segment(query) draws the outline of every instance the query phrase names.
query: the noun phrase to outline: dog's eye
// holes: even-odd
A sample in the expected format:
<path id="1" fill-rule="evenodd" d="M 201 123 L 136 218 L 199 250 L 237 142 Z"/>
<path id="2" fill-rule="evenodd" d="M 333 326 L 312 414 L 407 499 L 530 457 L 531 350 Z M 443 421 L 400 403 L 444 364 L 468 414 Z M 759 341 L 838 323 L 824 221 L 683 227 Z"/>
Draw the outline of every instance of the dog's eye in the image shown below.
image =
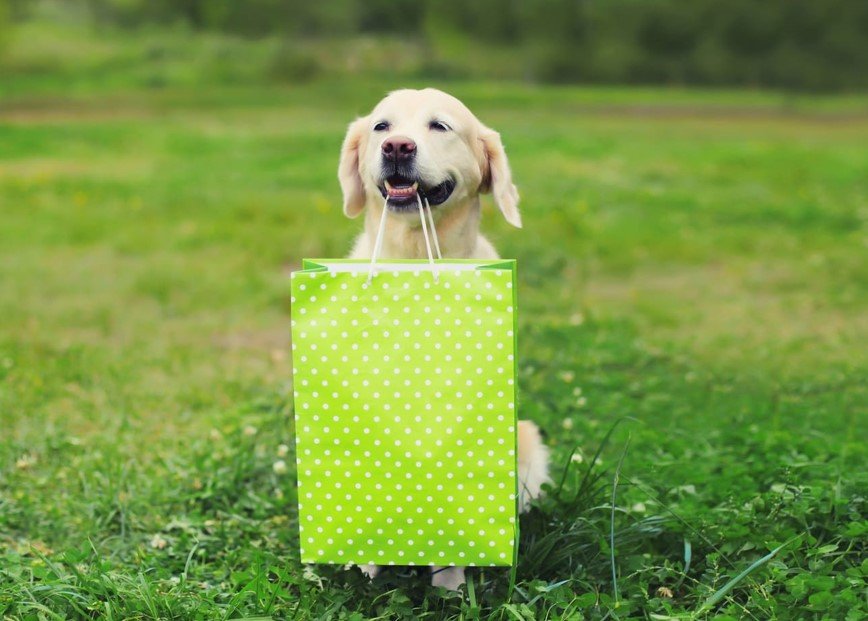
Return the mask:
<path id="1" fill-rule="evenodd" d="M 430 130 L 438 131 L 443 132 L 449 131 L 451 128 L 445 122 L 435 120 L 430 122 L 429 127 Z"/>
<path id="2" fill-rule="evenodd" d="M 387 121 L 382 121 L 377 123 L 374 127 L 374 131 L 385 131 L 389 129 L 390 125 Z"/>

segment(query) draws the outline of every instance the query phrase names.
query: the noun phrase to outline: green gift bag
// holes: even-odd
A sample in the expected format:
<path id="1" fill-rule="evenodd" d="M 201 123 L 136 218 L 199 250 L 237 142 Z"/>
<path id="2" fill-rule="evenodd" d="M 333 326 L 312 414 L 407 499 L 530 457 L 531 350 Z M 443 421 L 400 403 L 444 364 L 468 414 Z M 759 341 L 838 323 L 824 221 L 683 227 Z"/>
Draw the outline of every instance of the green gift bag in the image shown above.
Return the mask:
<path id="1" fill-rule="evenodd" d="M 400 565 L 513 565 L 515 555 L 517 508 L 515 374 L 515 261 L 380 261 L 376 275 L 369 271 L 370 261 L 306 260 L 302 270 L 292 274 L 292 333 L 301 561 L 312 563 Z"/>

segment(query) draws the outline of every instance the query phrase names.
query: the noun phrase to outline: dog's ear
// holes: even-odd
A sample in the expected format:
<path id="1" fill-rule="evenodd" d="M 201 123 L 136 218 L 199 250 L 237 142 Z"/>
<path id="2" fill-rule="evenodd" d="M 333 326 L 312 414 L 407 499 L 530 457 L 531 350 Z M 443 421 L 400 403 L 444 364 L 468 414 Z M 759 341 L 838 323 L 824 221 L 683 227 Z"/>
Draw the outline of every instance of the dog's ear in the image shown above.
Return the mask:
<path id="1" fill-rule="evenodd" d="M 363 140 L 365 136 L 368 123 L 367 117 L 363 117 L 351 122 L 342 146 L 338 172 L 338 177 L 343 194 L 343 207 L 345 215 L 351 218 L 358 216 L 364 208 L 366 201 L 365 191 L 360 171 L 360 153 Z"/>
<path id="2" fill-rule="evenodd" d="M 483 177 L 480 192 L 486 192 L 491 191 L 494 199 L 506 220 L 515 227 L 521 228 L 522 224 L 520 214 L 518 210 L 519 195 L 516 187 L 513 183 L 508 161 L 500 136 L 497 132 L 482 125 L 479 135 L 479 139 L 482 144 L 482 163 Z"/>

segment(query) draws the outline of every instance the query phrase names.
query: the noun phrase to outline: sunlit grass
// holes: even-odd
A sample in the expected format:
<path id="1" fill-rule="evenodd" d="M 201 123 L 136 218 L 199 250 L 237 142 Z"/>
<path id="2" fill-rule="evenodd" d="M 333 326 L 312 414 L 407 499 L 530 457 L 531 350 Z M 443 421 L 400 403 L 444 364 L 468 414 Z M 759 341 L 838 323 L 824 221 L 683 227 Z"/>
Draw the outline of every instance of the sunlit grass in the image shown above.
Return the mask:
<path id="1" fill-rule="evenodd" d="M 518 618 L 686 615 L 709 602 L 732 618 L 798 618 L 859 612 L 865 545 L 865 413 L 868 178 L 868 118 L 858 113 L 860 100 L 804 99 L 793 104 L 775 94 L 445 84 L 502 134 L 523 199 L 524 230 L 510 229 L 486 201 L 484 225 L 503 255 L 519 259 L 521 414 L 545 427 L 563 485 L 523 520 L 523 558 L 512 583 L 507 571 L 473 573 L 473 597 L 432 591 L 422 576 L 396 569 L 370 585 L 356 572 L 331 569 L 303 570 L 296 561 L 292 474 L 275 465 L 291 442 L 288 273 L 306 256 L 343 256 L 360 224 L 343 219 L 334 168 L 347 123 L 397 81 L 324 81 L 305 86 L 224 85 L 200 90 L 184 78 L 153 88 L 123 73 L 121 90 L 83 76 L 68 93 L 63 73 L 13 78 L 0 115 L 0 612 L 6 615 L 227 618 L 246 615 L 351 618 L 417 616 Z M 632 438 L 617 487 L 613 552 L 609 540 L 611 477 L 629 430 Z M 801 537 L 729 589 L 730 580 L 797 535 Z M 618 576 L 619 606 L 612 590 L 611 558 Z M 112 40 L 81 53 L 111 53 Z"/>

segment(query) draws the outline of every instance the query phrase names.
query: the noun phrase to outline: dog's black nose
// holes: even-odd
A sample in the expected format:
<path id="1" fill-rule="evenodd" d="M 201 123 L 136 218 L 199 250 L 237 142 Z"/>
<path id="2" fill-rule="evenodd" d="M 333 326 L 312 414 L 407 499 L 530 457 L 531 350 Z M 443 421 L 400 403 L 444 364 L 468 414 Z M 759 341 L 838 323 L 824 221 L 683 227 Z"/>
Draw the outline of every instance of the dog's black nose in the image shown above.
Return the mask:
<path id="1" fill-rule="evenodd" d="M 409 138 L 402 136 L 394 136 L 387 139 L 382 143 L 381 148 L 384 159 L 395 162 L 406 161 L 414 157 L 416 150 L 416 143 Z"/>

